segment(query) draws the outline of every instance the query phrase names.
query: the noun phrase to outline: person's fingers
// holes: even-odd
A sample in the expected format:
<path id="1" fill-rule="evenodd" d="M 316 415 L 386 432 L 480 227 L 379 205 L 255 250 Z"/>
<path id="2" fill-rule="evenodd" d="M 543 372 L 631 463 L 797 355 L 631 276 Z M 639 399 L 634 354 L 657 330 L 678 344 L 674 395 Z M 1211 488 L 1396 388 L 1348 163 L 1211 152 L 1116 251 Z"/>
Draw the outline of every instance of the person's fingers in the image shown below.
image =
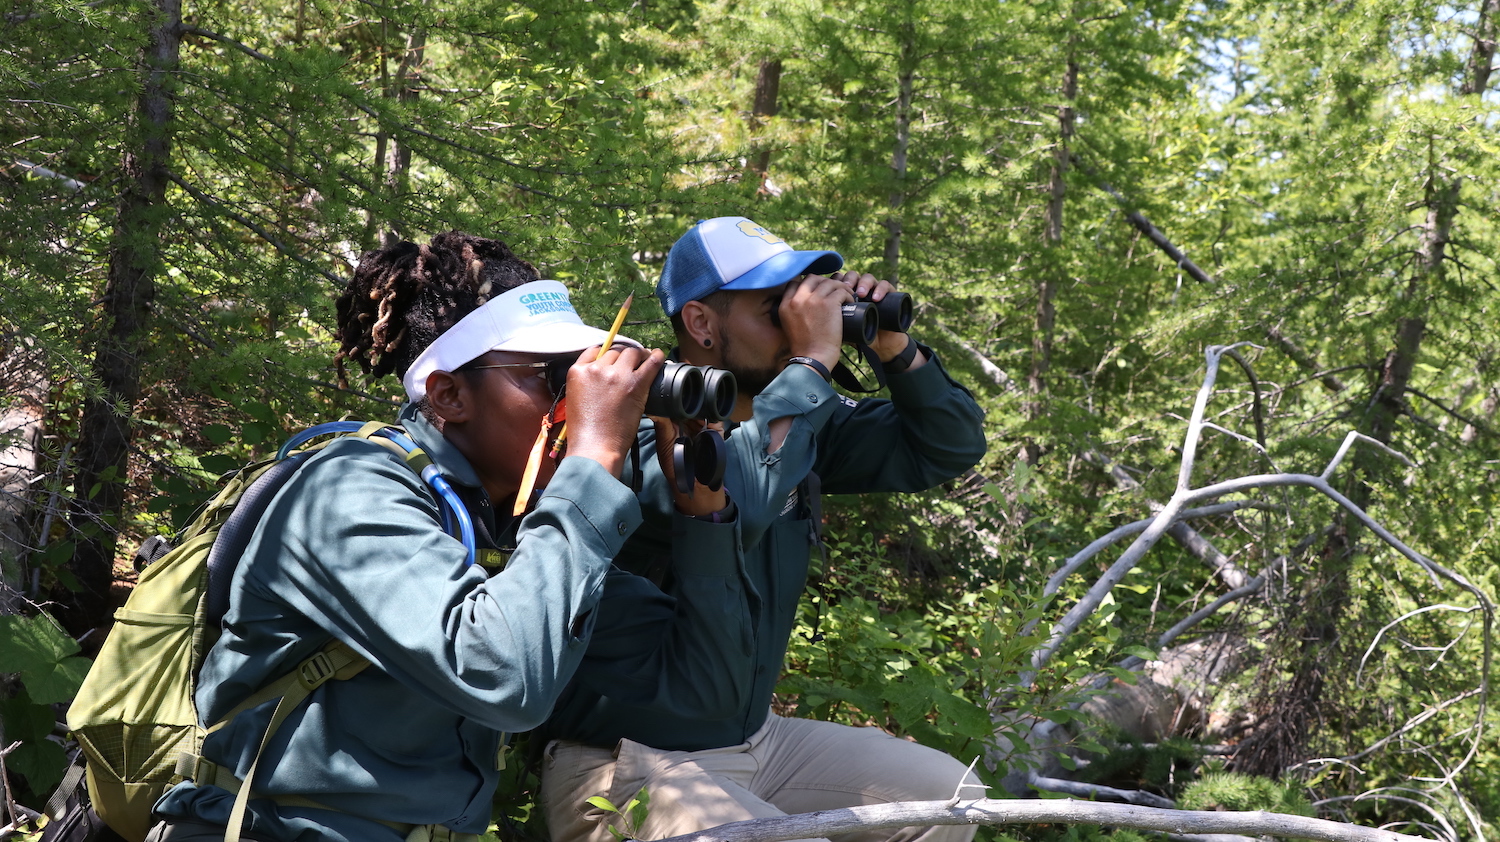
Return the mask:
<path id="1" fill-rule="evenodd" d="M 651 349 L 648 351 L 637 349 L 640 354 L 640 358 L 635 363 L 635 368 L 639 371 L 648 371 L 654 374 L 654 370 L 665 364 L 666 360 L 666 355 L 664 351 L 660 349 Z"/>
<path id="2" fill-rule="evenodd" d="M 879 301 L 879 295 L 883 295 L 883 292 L 879 292 L 881 284 L 886 283 L 881 281 L 873 275 L 868 273 L 854 273 L 855 277 L 852 284 L 856 295 L 859 299 L 871 298 Z"/>
<path id="3" fill-rule="evenodd" d="M 879 280 L 873 287 L 869 295 L 870 300 L 877 302 L 881 300 L 889 293 L 896 291 L 896 286 L 887 280 Z"/>
<path id="4" fill-rule="evenodd" d="M 807 279 L 806 287 L 810 295 L 824 299 L 835 299 L 845 302 L 853 299 L 853 292 L 850 286 L 839 280 L 825 276 L 809 275 Z"/>

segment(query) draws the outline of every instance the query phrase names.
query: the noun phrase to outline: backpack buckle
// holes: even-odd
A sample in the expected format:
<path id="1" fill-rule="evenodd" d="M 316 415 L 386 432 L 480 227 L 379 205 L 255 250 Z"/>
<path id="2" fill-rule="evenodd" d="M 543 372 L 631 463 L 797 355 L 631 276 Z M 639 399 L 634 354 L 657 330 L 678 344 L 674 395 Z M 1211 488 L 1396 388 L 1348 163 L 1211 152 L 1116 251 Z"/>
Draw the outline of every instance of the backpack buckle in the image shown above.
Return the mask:
<path id="1" fill-rule="evenodd" d="M 336 671 L 336 667 L 326 652 L 319 651 L 302 662 L 298 669 L 298 681 L 309 691 L 313 690 L 333 677 Z"/>

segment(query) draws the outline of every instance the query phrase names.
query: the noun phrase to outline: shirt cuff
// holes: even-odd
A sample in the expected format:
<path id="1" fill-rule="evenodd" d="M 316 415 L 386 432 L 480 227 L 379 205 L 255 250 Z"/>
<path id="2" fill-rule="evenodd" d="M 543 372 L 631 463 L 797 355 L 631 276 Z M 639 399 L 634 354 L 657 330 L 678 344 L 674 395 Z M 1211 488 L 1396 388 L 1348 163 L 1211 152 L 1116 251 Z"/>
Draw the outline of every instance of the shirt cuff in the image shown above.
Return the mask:
<path id="1" fill-rule="evenodd" d="M 904 405 L 928 405 L 938 402 L 955 387 L 968 392 L 963 386 L 952 379 L 943 367 L 937 355 L 927 346 L 917 343 L 918 350 L 928 358 L 927 364 L 915 369 L 911 369 L 889 376 L 888 385 L 893 402 Z"/>
<path id="2" fill-rule="evenodd" d="M 584 457 L 564 457 L 540 498 L 555 498 L 569 502 L 579 511 L 599 535 L 608 558 L 614 558 L 628 537 L 641 525 L 642 517 L 639 503 L 631 490 L 594 460 Z"/>

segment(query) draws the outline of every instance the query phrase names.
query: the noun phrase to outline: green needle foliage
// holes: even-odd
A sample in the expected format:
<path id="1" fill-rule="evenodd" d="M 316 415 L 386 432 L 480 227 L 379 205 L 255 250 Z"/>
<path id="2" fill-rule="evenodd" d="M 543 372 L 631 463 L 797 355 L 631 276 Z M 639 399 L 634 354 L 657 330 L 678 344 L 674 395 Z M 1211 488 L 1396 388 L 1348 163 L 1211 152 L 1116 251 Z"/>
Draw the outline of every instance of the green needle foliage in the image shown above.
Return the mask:
<path id="1" fill-rule="evenodd" d="M 1320 815 L 1414 830 L 1435 811 L 1474 838 L 1499 811 L 1485 614 L 1477 597 L 1423 573 L 1327 500 L 1297 488 L 1246 492 L 1265 505 L 1193 521 L 1197 537 L 1262 585 L 1162 648 L 1160 635 L 1231 589 L 1182 533 L 1161 540 L 1041 671 L 1031 661 L 1057 622 L 1126 546 L 1106 548 L 1043 594 L 1058 566 L 1108 531 L 1147 517 L 1173 494 L 1206 345 L 1255 342 L 1221 370 L 1207 419 L 1243 438 L 1210 431 L 1198 447 L 1191 485 L 1284 471 L 1320 474 L 1353 429 L 1407 456 L 1360 444 L 1330 478 L 1338 489 L 1406 543 L 1493 597 L 1497 450 L 1497 161 L 1494 3 L 1042 0 L 451 2 L 186 2 L 171 59 L 148 60 L 171 3 L 17 0 L 0 8 L 0 372 L 0 413 L 39 405 L 37 435 L 0 424 L 0 450 L 25 442 L 0 499 L 0 670 L 20 676 L 4 686 L 11 780 L 29 805 L 61 768 L 48 734 L 71 671 L 105 631 L 140 539 L 180 527 L 217 477 L 319 420 L 391 417 L 401 396 L 392 384 L 338 383 L 330 338 L 334 292 L 364 249 L 456 228 L 499 237 L 574 291 L 587 319 L 603 324 L 632 291 L 631 336 L 666 347 L 672 339 L 651 294 L 663 253 L 696 218 L 748 214 L 798 246 L 839 249 L 852 268 L 895 279 L 918 300 L 917 334 L 985 407 L 989 454 L 973 473 L 931 492 L 828 500 L 829 550 L 812 579 L 777 703 L 787 712 L 885 728 L 973 760 L 997 795 L 1033 768 L 1105 756 L 1116 747 L 1081 711 L 1104 677 L 1136 681 L 1124 659 L 1211 640 L 1235 654 L 1180 698 L 1177 737 L 1237 745 L 1225 784 L 1186 754 L 1120 774 L 1184 804 L 1209 787 L 1277 786 L 1310 796 Z M 512 798 L 503 821 L 538 833 L 533 812 Z M 1063 724 L 1056 745 L 1029 744 L 1039 721 Z M 511 795 L 533 786 L 518 770 Z M 1094 835 L 1078 828 L 1024 834 Z"/>

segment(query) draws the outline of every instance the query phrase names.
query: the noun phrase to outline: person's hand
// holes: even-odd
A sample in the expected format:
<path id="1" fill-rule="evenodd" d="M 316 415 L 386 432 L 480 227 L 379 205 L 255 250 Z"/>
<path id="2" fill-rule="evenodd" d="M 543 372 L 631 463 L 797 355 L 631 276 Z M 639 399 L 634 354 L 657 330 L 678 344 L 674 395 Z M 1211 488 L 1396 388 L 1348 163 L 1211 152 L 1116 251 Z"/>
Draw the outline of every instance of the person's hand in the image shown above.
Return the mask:
<path id="1" fill-rule="evenodd" d="M 597 359 L 599 348 L 585 350 L 569 371 L 566 395 L 567 455 L 589 457 L 618 478 L 621 474 L 625 456 L 634 441 L 651 384 L 665 362 L 665 354 L 659 349 L 648 352 L 632 347 L 618 347 L 610 349 Z"/>
<path id="2" fill-rule="evenodd" d="M 842 305 L 854 301 L 853 292 L 849 285 L 822 275 L 808 275 L 788 283 L 780 303 L 779 318 L 793 356 L 805 356 L 818 360 L 830 369 L 839 362 L 842 340 Z"/>
<path id="3" fill-rule="evenodd" d="M 727 493 L 721 484 L 717 492 L 695 482 L 691 493 L 685 494 L 678 491 L 672 455 L 673 447 L 679 431 L 690 440 L 704 429 L 713 429 L 723 433 L 723 422 L 706 422 L 701 419 L 689 419 L 675 423 L 667 418 L 652 416 L 657 442 L 657 459 L 670 488 L 678 511 L 690 516 L 706 516 L 723 510 L 728 504 Z"/>
<path id="4" fill-rule="evenodd" d="M 848 285 L 857 299 L 879 302 L 890 292 L 895 291 L 896 287 L 890 281 L 877 279 L 873 274 L 847 271 L 834 275 L 836 279 Z M 895 331 L 879 330 L 871 347 L 883 362 L 888 362 L 903 351 L 910 340 L 906 334 Z"/>

